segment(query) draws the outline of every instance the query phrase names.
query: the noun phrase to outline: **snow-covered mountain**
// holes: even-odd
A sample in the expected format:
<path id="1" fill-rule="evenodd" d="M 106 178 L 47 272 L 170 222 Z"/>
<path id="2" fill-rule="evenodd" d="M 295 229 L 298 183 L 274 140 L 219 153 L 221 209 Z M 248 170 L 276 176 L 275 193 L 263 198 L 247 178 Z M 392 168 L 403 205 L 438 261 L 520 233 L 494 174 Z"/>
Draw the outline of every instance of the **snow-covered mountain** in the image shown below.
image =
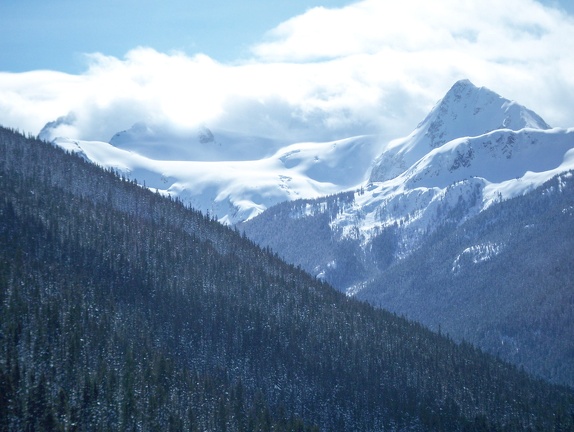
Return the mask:
<path id="1" fill-rule="evenodd" d="M 333 216 L 329 228 L 338 238 L 359 241 L 367 250 L 373 237 L 387 227 L 400 225 L 397 257 L 407 255 L 419 242 L 423 233 L 431 232 L 456 209 L 461 220 L 477 214 L 495 201 L 513 197 L 537 186 L 554 175 L 573 167 L 570 150 L 574 145 L 574 131 L 570 129 L 552 129 L 536 113 L 485 88 L 476 87 L 469 80 L 461 80 L 454 85 L 410 135 L 384 144 L 376 136 L 361 136 L 324 143 L 285 143 L 266 138 L 239 135 L 202 126 L 191 130 L 178 131 L 158 125 L 140 123 L 113 136 L 109 143 L 83 141 L 67 138 L 55 138 L 54 143 L 69 150 L 83 154 L 88 160 L 117 170 L 160 193 L 172 195 L 230 225 L 252 219 L 277 203 L 299 199 L 313 199 L 346 191 L 360 190 L 354 200 Z M 51 129 L 65 130 L 67 117 L 47 125 L 42 134 L 49 138 Z M 325 267 L 316 272 L 323 275 Z"/>
<path id="2" fill-rule="evenodd" d="M 400 254 L 407 254 L 416 246 L 422 232 L 432 232 L 456 208 L 465 207 L 460 220 L 476 215 L 495 201 L 511 198 L 539 186 L 557 174 L 574 168 L 574 129 L 552 129 L 534 112 L 487 89 L 474 86 L 469 80 L 458 81 L 409 136 L 390 142 L 376 161 L 365 193 L 357 197 L 352 208 L 338 216 L 331 224 L 349 235 L 359 236 L 365 244 L 380 228 L 400 223 L 403 232 Z M 356 224 L 357 214 L 361 215 L 361 223 Z"/>
<path id="3" fill-rule="evenodd" d="M 524 128 L 545 129 L 551 129 L 542 118 L 532 111 L 512 101 L 506 99 L 484 87 L 478 88 L 468 80 L 462 80 L 455 83 L 445 96 L 435 106 L 423 121 L 406 137 L 391 141 L 376 161 L 371 174 L 371 182 L 379 182 L 394 178 L 406 170 L 431 150 L 437 148 L 456 138 L 477 136 L 499 129 L 519 130 Z"/>
<path id="4" fill-rule="evenodd" d="M 409 136 L 390 142 L 375 160 L 370 177 L 358 190 L 320 199 L 295 201 L 274 206 L 241 226 L 247 235 L 262 246 L 269 246 L 286 260 L 303 268 L 351 295 L 449 334 L 456 340 L 465 340 L 554 382 L 573 385 L 572 334 L 574 296 L 571 289 L 574 221 L 574 129 L 550 128 L 536 113 L 465 80 L 457 83 Z"/>
<path id="5" fill-rule="evenodd" d="M 151 189 L 176 197 L 227 224 L 232 224 L 247 220 L 259 214 L 269 207 L 280 202 L 300 198 L 315 198 L 353 188 L 365 181 L 368 175 L 367 167 L 380 151 L 381 145 L 375 136 L 354 137 L 326 143 L 301 143 L 286 145 L 262 138 L 241 136 L 219 131 L 213 132 L 205 127 L 179 134 L 160 128 L 140 123 L 130 129 L 116 134 L 109 142 L 84 141 L 67 138 L 57 138 L 52 141 L 63 149 L 81 154 L 88 160 L 102 166 L 115 169 Z"/>
<path id="6" fill-rule="evenodd" d="M 287 261 L 296 264 L 343 291 L 422 322 L 479 345 L 554 381 L 572 384 L 571 344 L 567 342 L 574 324 L 569 307 L 574 301 L 570 292 L 573 220 L 574 129 L 552 128 L 535 112 L 465 80 L 456 83 L 409 136 L 384 143 L 374 136 L 353 137 L 325 143 L 287 143 L 199 127 L 190 131 L 178 132 L 141 122 L 113 137 L 109 143 L 57 138 L 54 143 L 102 166 L 113 168 L 154 190 L 177 197 L 228 224 L 237 224 L 255 242 L 272 248 Z M 61 132 L 69 119 L 63 118 L 54 123 Z M 546 357 L 548 352 L 558 353 L 550 363 Z M 522 280 L 526 271 L 530 271 L 527 283 Z M 551 212 L 542 211 L 551 204 Z"/>
<path id="7" fill-rule="evenodd" d="M 328 226 L 323 228 L 330 233 L 330 245 L 322 258 L 310 257 L 295 244 L 282 245 L 270 233 L 281 232 L 281 227 L 289 225 L 293 230 L 287 237 L 296 238 L 304 234 L 275 214 L 272 219 L 264 214 L 245 225 L 246 232 L 262 244 L 275 248 L 288 259 L 327 279 L 350 293 L 356 293 L 365 281 L 381 270 L 376 257 L 381 234 L 393 230 L 393 246 L 384 246 L 391 249 L 395 260 L 407 256 L 430 234 L 447 221 L 460 223 L 478 214 L 495 202 L 521 195 L 539 186 L 557 174 L 574 169 L 574 129 L 552 129 L 535 113 L 484 88 L 478 88 L 467 80 L 457 82 L 409 136 L 390 142 L 375 161 L 370 178 L 353 198 L 339 201 L 337 211 L 329 213 Z M 295 204 L 283 216 L 301 220 L 301 227 L 310 223 L 303 220 L 329 211 L 328 199 Z M 351 265 L 348 257 L 335 251 L 341 247 L 348 248 L 350 243 L 356 246 L 351 253 L 357 258 Z M 343 268 L 337 258 L 348 263 Z"/>
<path id="8" fill-rule="evenodd" d="M 254 160 L 268 156 L 286 144 L 267 138 L 241 135 L 219 130 L 215 134 L 205 125 L 195 127 L 188 130 L 179 130 L 163 125 L 153 125 L 143 122 L 138 122 L 129 129 L 115 134 L 109 142 L 114 146 L 121 149 L 130 151 L 154 160 L 205 161 Z"/>
<path id="9" fill-rule="evenodd" d="M 574 169 L 574 129 L 522 129 L 518 131 L 499 129 L 479 136 L 454 139 L 439 147 L 432 150 L 399 175 L 383 182 L 371 182 L 363 195 L 357 195 L 353 205 L 337 216 L 332 222 L 332 229 L 338 228 L 349 237 L 360 238 L 365 244 L 380 228 L 400 224 L 402 233 L 401 255 L 407 254 L 417 246 L 421 233 L 432 232 L 438 226 L 444 223 L 450 212 L 458 209 L 457 217 L 462 221 L 479 213 L 494 202 L 520 195 L 537 187 L 559 173 Z"/>

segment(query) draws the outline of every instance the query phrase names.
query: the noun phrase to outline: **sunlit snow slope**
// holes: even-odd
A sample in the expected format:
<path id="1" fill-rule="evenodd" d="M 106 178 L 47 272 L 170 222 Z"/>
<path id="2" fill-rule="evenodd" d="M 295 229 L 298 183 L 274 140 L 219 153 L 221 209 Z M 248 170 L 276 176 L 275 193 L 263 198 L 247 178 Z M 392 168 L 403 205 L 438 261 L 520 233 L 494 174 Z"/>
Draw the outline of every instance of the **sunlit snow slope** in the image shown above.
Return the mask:
<path id="1" fill-rule="evenodd" d="M 356 194 L 354 203 L 332 221 L 332 228 L 344 233 L 344 237 L 358 238 L 365 244 L 380 228 L 395 225 L 400 226 L 402 242 L 401 254 L 408 254 L 418 243 L 424 234 L 431 232 L 454 214 L 462 221 L 479 213 L 494 202 L 518 196 L 539 186 L 559 173 L 574 169 L 574 129 L 555 129 L 545 130 L 537 129 L 497 130 L 479 136 L 454 139 L 432 150 L 396 177 L 382 182 L 369 182 L 363 194 Z"/>
<path id="2" fill-rule="evenodd" d="M 332 222 L 332 226 L 348 237 L 358 237 L 365 245 L 379 228 L 396 224 L 401 226 L 402 246 L 399 250 L 404 254 L 413 249 L 424 233 L 430 232 L 458 208 L 457 215 L 463 220 L 476 214 L 498 200 L 507 199 L 527 192 L 560 173 L 574 168 L 574 129 L 551 129 L 537 114 L 518 104 L 503 98 L 490 90 L 476 87 L 468 79 L 456 83 L 409 136 L 390 142 L 376 160 L 365 193 L 356 195 L 354 204 Z"/>
<path id="3" fill-rule="evenodd" d="M 225 131 L 212 131 L 204 126 L 188 131 L 175 131 L 141 122 L 111 138 L 110 143 L 81 141 L 67 138 L 55 138 L 54 143 L 71 151 L 80 152 L 90 161 L 119 171 L 149 188 L 174 196 L 228 224 L 249 220 L 274 204 L 299 198 L 313 198 L 361 188 L 365 193 L 357 194 L 354 204 L 332 221 L 332 227 L 344 236 L 360 237 L 365 244 L 374 229 L 398 223 L 403 227 L 405 252 L 411 248 L 421 232 L 426 232 L 441 221 L 450 210 L 464 202 L 466 216 L 472 216 L 494 201 L 523 193 L 558 173 L 572 168 L 572 156 L 569 150 L 574 147 L 573 129 L 552 129 L 536 113 L 485 88 L 474 86 L 469 80 L 461 80 L 454 85 L 410 135 L 384 144 L 372 136 L 353 137 L 325 143 L 300 143 L 288 145 L 268 138 L 242 136 Z M 47 129 L 67 119 L 63 118 L 48 125 Z"/>
<path id="4" fill-rule="evenodd" d="M 524 194 L 559 174 L 574 169 L 574 129 L 550 128 L 536 113 L 485 88 L 476 87 L 467 79 L 454 85 L 410 135 L 389 142 L 374 160 L 369 178 L 355 193 L 331 201 L 327 198 L 282 206 L 281 211 L 265 212 L 244 226 L 246 233 L 262 245 L 272 247 L 289 260 L 352 294 L 360 291 L 364 282 L 375 276 L 394 260 L 399 260 L 411 254 L 431 234 L 446 223 L 459 224 L 475 216 L 496 202 Z M 310 254 L 296 243 L 304 236 L 310 237 L 309 229 L 316 229 L 326 241 Z M 288 227 L 289 235 L 279 234 Z"/>
<path id="5" fill-rule="evenodd" d="M 415 129 L 409 136 L 391 141 L 379 157 L 371 175 L 371 181 L 383 181 L 396 177 L 429 152 L 454 139 L 465 137 L 477 136 L 499 129 L 519 130 L 524 128 L 545 129 L 551 128 L 537 114 L 518 104 L 503 97 L 484 87 L 479 88 L 475 86 L 468 80 L 461 80 L 454 84 L 444 98 L 439 101 L 427 116 Z"/>
<path id="6" fill-rule="evenodd" d="M 270 206 L 283 201 L 301 198 L 315 198 L 356 187 L 366 180 L 367 170 L 375 156 L 380 152 L 380 145 L 375 137 L 367 136 L 350 138 L 326 143 L 301 143 L 289 145 L 273 151 L 273 143 L 255 138 L 238 137 L 226 134 L 222 144 L 208 128 L 199 129 L 199 139 L 194 143 L 184 136 L 175 138 L 167 134 L 163 135 L 142 124 L 138 124 L 133 128 L 113 137 L 111 143 L 58 138 L 54 140 L 55 144 L 69 151 L 82 154 L 86 159 L 104 167 L 112 168 L 148 187 L 163 194 L 174 196 L 228 224 L 247 220 L 259 214 Z M 269 149 L 273 152 L 269 156 L 260 156 Z"/>

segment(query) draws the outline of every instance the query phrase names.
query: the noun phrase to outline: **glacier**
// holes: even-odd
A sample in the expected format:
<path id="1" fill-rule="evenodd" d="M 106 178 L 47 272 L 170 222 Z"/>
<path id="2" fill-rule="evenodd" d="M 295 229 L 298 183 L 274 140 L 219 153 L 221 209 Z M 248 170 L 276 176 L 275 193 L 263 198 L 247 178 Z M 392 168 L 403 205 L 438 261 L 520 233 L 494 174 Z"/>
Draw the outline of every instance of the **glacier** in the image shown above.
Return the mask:
<path id="1" fill-rule="evenodd" d="M 226 224 L 232 225 L 253 219 L 275 204 L 298 199 L 313 199 L 348 191 L 356 191 L 354 202 L 331 222 L 332 228 L 344 237 L 360 238 L 365 245 L 377 229 L 399 224 L 403 233 L 399 255 L 407 252 L 417 245 L 417 238 L 434 227 L 463 203 L 466 209 L 464 218 L 471 217 L 495 202 L 521 194 L 536 187 L 557 174 L 574 168 L 574 130 L 551 127 L 536 113 L 483 87 L 477 87 L 468 80 L 457 81 L 409 136 L 386 142 L 373 135 L 351 137 L 329 142 L 304 142 L 292 144 L 254 136 L 246 136 L 218 130 L 211 130 L 205 125 L 186 132 L 168 130 L 159 126 L 142 122 L 125 131 L 118 132 L 108 141 L 86 141 L 58 136 L 51 141 L 56 145 L 81 155 L 91 162 L 116 171 L 159 193 L 177 198 Z M 48 124 L 41 134 L 49 138 L 51 126 L 68 121 L 64 118 Z"/>
<path id="2" fill-rule="evenodd" d="M 248 220 L 260 214 L 269 207 L 280 202 L 302 198 L 315 198 L 357 188 L 367 179 L 364 167 L 369 165 L 381 148 L 380 143 L 376 136 L 361 136 L 323 143 L 297 143 L 278 148 L 272 154 L 256 159 L 248 160 L 249 151 L 243 153 L 243 158 L 232 159 L 233 151 L 224 150 L 217 156 L 207 157 L 205 152 L 191 160 L 177 160 L 178 154 L 172 152 L 183 146 L 184 138 L 164 149 L 157 140 L 155 147 L 148 140 L 143 142 L 120 141 L 117 137 L 110 142 L 88 141 L 60 137 L 53 140 L 53 144 L 71 152 L 81 155 L 88 160 L 103 167 L 111 169 L 161 194 L 179 198 L 185 203 L 210 215 L 223 223 L 231 225 Z M 235 148 L 242 148 L 237 142 L 233 142 Z M 174 160 L 163 160 L 166 154 Z M 198 150 L 185 150 L 189 153 Z"/>

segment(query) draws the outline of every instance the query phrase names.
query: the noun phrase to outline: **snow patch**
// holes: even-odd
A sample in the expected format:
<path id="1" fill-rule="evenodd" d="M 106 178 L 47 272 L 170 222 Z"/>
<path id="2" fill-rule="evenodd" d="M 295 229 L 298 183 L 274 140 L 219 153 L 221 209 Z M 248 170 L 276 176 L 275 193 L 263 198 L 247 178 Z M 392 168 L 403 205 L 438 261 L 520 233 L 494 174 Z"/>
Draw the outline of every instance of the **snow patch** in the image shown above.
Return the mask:
<path id="1" fill-rule="evenodd" d="M 463 250 L 455 259 L 452 266 L 451 272 L 455 274 L 459 273 L 463 268 L 465 266 L 471 264 L 476 264 L 487 261 L 491 259 L 502 252 L 504 245 L 495 243 L 488 242 L 488 243 L 471 246 Z"/>

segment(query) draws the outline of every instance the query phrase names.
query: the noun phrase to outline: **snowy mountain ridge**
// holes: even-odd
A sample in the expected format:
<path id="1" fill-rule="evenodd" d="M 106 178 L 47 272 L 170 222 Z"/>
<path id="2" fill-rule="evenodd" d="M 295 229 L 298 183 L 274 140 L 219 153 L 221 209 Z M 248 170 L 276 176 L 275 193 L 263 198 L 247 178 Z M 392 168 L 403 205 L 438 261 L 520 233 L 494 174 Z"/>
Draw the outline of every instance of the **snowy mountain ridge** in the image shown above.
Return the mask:
<path id="1" fill-rule="evenodd" d="M 366 280 L 381 270 L 378 256 L 383 249 L 385 263 L 389 260 L 388 252 L 397 260 L 409 255 L 435 230 L 446 223 L 460 224 L 482 212 L 494 203 L 525 194 L 558 175 L 574 169 L 574 129 L 552 128 L 534 112 L 487 89 L 474 86 L 469 80 L 462 80 L 454 85 L 409 136 L 389 142 L 374 162 L 369 178 L 351 198 L 336 203 L 337 212 L 330 211 L 327 199 L 305 204 L 312 212 L 293 206 L 294 210 L 286 213 L 292 219 L 301 219 L 301 227 L 313 225 L 303 220 L 321 217 L 319 213 L 328 214 L 328 228 L 333 246 L 325 244 L 324 258 L 308 257 L 308 266 L 300 256 L 306 255 L 291 242 L 284 245 L 272 234 L 288 223 L 274 214 L 274 220 L 266 220 L 265 212 L 246 225 L 246 232 L 262 244 L 277 248 L 279 253 L 289 250 L 290 258 L 317 276 L 324 277 L 339 288 L 353 294 L 358 293 Z M 304 234 L 291 224 L 290 238 Z M 354 264 L 349 264 L 349 254 L 357 257 Z M 257 232 L 267 233 L 269 240 Z M 342 270 L 345 259 L 347 270 Z"/>
<path id="2" fill-rule="evenodd" d="M 574 129 L 551 129 L 537 114 L 486 89 L 476 87 L 467 80 L 456 82 L 446 95 L 408 137 L 392 141 L 375 162 L 365 194 L 356 196 L 354 208 L 338 216 L 332 223 L 333 228 L 341 228 L 346 236 L 354 236 L 361 231 L 362 242 L 368 243 L 374 228 L 400 224 L 404 232 L 404 254 L 416 245 L 417 233 L 432 231 L 436 225 L 444 222 L 445 215 L 464 202 L 467 211 L 464 219 L 486 209 L 493 201 L 512 198 L 540 185 L 555 175 L 574 168 Z M 395 165 L 389 165 L 390 161 L 400 161 Z M 400 167 L 407 167 L 399 173 Z"/>
<path id="3" fill-rule="evenodd" d="M 143 122 L 138 122 L 128 129 L 117 133 L 108 142 L 119 149 L 127 150 L 149 158 L 155 160 L 221 161 L 240 160 L 256 160 L 270 155 L 286 144 L 262 137 L 240 135 L 227 131 L 219 130 L 215 133 L 205 125 L 198 126 L 187 130 L 176 130 L 165 125 L 154 125 Z"/>
<path id="4" fill-rule="evenodd" d="M 574 169 L 574 129 L 555 129 L 550 130 L 532 129 L 523 129 L 516 131 L 505 129 L 493 131 L 480 136 L 455 139 L 431 151 L 398 176 L 382 182 L 370 182 L 362 194 L 357 194 L 353 206 L 348 208 L 331 222 L 332 230 L 343 233 L 342 237 L 358 239 L 366 246 L 382 228 L 396 225 L 400 226 L 401 238 L 400 255 L 406 255 L 417 246 L 422 234 L 432 232 L 455 213 L 461 222 L 489 207 L 494 202 L 511 198 L 522 194 L 537 187 L 558 174 Z"/>
<path id="5" fill-rule="evenodd" d="M 111 143 L 58 138 L 53 141 L 55 145 L 76 153 L 101 166 L 114 169 L 145 186 L 166 195 L 177 197 L 188 204 L 213 216 L 223 223 L 234 224 L 255 217 L 269 207 L 280 202 L 300 198 L 315 198 L 354 188 L 366 180 L 365 170 L 380 149 L 377 139 L 371 136 L 355 137 L 327 143 L 297 143 L 280 148 L 271 155 L 252 160 L 240 159 L 236 152 L 242 148 L 235 140 L 231 141 L 232 150 L 216 148 L 213 153 L 197 151 L 197 146 L 182 150 L 182 154 L 195 157 L 195 160 L 162 160 L 162 156 L 177 157 L 177 151 L 190 143 L 183 137 L 179 140 L 171 140 L 170 145 L 160 146 L 160 138 L 153 138 L 148 127 L 138 124 L 135 129 L 113 138 Z M 142 142 L 126 138 L 143 130 L 148 138 Z M 199 144 L 220 147 L 217 135 L 209 132 L 213 138 Z M 250 156 L 247 150 L 242 157 Z M 228 158 L 234 154 L 239 159 Z"/>
<path id="6" fill-rule="evenodd" d="M 373 182 L 389 180 L 399 175 L 427 153 L 454 139 L 481 135 L 496 130 L 502 129 L 519 130 L 524 128 L 545 129 L 550 129 L 546 122 L 534 112 L 483 87 L 479 88 L 475 86 L 468 80 L 461 80 L 454 84 L 444 97 L 439 101 L 423 121 L 406 137 L 397 139 L 390 142 L 374 164 L 370 179 Z"/>
<path id="7" fill-rule="evenodd" d="M 375 136 L 359 136 L 326 143 L 304 143 L 288 144 L 267 138 L 243 136 L 202 126 L 188 131 L 174 131 L 162 126 L 140 123 L 113 136 L 109 143 L 57 138 L 52 142 L 70 151 L 78 152 L 94 163 L 117 170 L 142 184 L 163 194 L 174 196 L 228 224 L 243 222 L 259 215 L 274 204 L 301 198 L 312 199 L 345 191 L 361 190 L 330 225 L 345 238 L 361 238 L 364 245 L 380 228 L 400 224 L 404 233 L 401 251 L 405 253 L 416 244 L 420 235 L 442 222 L 446 214 L 465 203 L 467 218 L 478 213 L 494 201 L 513 197 L 539 185 L 556 174 L 573 168 L 570 149 L 574 147 L 573 129 L 553 129 L 534 112 L 483 87 L 475 87 L 468 79 L 456 82 L 410 135 L 384 144 Z M 68 119 L 62 118 L 47 125 L 42 134 L 50 137 L 50 128 L 65 125 Z"/>

